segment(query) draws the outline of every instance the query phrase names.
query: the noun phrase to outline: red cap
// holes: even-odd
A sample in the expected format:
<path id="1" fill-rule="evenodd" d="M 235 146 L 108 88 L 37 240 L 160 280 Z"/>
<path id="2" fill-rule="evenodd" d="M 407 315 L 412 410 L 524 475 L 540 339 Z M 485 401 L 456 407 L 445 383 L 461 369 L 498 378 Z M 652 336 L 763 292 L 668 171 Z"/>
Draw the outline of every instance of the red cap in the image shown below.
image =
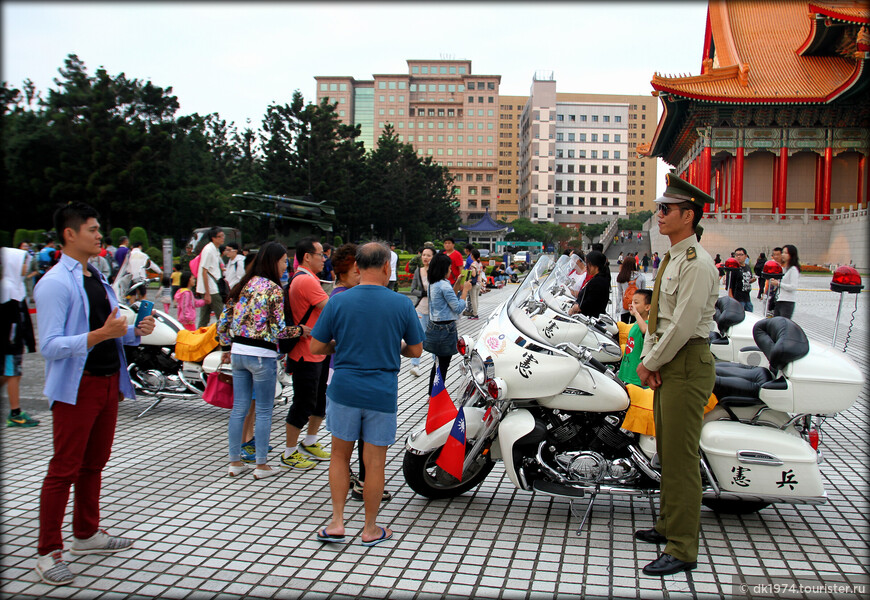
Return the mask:
<path id="1" fill-rule="evenodd" d="M 763 269 L 763 273 L 768 274 L 779 274 L 783 273 L 782 267 L 777 261 L 773 260 L 768 260 L 764 265 Z"/>

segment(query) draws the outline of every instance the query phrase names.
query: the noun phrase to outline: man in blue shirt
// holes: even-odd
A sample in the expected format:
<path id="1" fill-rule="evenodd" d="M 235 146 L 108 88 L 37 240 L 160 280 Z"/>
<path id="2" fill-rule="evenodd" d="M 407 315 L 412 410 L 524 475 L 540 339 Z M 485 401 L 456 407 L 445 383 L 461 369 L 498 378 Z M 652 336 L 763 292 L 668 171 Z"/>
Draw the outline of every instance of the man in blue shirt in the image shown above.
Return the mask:
<path id="1" fill-rule="evenodd" d="M 53 585 L 71 584 L 74 577 L 63 557 L 62 524 L 71 488 L 75 484 L 75 502 L 72 521 L 74 538 L 70 552 L 74 555 L 115 553 L 131 547 L 133 540 L 108 535 L 99 525 L 99 506 L 102 471 L 110 456 L 120 399 L 135 396 L 127 370 L 123 345 L 138 345 L 140 336 L 150 334 L 156 325 L 153 317 L 145 317 L 136 328 L 119 315 L 117 298 L 103 275 L 87 261 L 101 252 L 101 236 L 98 212 L 84 203 L 70 203 L 54 214 L 54 225 L 64 249 L 60 261 L 40 279 L 33 292 L 36 301 L 41 353 L 45 359 L 45 385 L 43 393 L 49 400 L 52 413 L 54 452 L 42 487 L 40 505 L 37 574 L 43 582 Z"/>
<path id="2" fill-rule="evenodd" d="M 390 250 L 382 244 L 372 242 L 364 245 L 357 251 L 356 262 L 360 272 L 360 284 L 332 298 L 321 314 L 311 334 L 311 352 L 317 354 L 333 354 L 334 374 L 327 390 L 327 422 L 332 434 L 332 450 L 329 474 L 333 508 L 332 522 L 316 535 L 321 542 L 341 542 L 345 539 L 344 508 L 349 488 L 350 462 L 355 440 L 364 441 L 363 458 L 366 474 L 363 496 L 365 507 L 365 524 L 361 534 L 362 545 L 371 546 L 391 538 L 393 531 L 376 525 L 378 509 L 383 495 L 387 447 L 395 442 L 400 356 L 412 358 L 421 356 L 424 334 L 411 300 L 406 296 L 393 293 L 386 287 L 390 279 Z"/>

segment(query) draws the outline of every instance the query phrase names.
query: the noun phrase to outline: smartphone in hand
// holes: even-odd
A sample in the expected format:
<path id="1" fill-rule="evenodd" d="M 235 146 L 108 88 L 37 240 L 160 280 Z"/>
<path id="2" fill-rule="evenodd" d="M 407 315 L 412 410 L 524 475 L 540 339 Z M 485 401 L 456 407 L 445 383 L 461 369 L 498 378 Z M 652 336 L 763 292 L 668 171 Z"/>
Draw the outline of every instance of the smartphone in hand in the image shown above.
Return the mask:
<path id="1" fill-rule="evenodd" d="M 148 316 L 150 316 L 153 310 L 154 304 L 153 302 L 146 300 L 139 301 L 140 302 L 135 322 L 134 327 L 138 327 L 143 319 Z"/>

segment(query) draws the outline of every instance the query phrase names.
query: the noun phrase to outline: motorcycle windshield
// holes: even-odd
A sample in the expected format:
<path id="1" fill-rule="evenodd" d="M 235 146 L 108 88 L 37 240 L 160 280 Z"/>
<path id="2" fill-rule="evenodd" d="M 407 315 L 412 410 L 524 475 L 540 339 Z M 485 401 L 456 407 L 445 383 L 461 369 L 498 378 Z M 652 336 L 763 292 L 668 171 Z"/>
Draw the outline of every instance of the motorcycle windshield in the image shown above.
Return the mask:
<path id="1" fill-rule="evenodd" d="M 582 277 L 585 270 L 585 263 L 576 255 L 566 256 L 562 255 L 556 262 L 546 279 L 535 289 L 535 299 L 544 302 L 550 309 L 563 316 L 568 316 L 567 310 L 576 298 L 569 291 Z"/>
<path id="2" fill-rule="evenodd" d="M 525 335 L 532 339 L 545 343 L 530 317 L 529 313 L 533 311 L 537 303 L 537 290 L 548 278 L 556 264 L 550 255 L 542 255 L 535 264 L 507 304 L 507 313 L 508 317 L 515 327 Z"/>

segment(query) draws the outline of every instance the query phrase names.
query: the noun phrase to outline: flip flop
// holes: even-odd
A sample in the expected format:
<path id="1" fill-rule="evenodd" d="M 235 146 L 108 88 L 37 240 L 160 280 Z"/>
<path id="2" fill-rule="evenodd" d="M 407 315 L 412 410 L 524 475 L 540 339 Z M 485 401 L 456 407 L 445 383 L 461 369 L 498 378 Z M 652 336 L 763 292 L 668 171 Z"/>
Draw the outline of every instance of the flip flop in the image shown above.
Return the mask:
<path id="1" fill-rule="evenodd" d="M 326 532 L 326 528 L 317 533 L 317 540 L 324 543 L 340 543 L 345 541 L 345 536 L 339 536 L 331 535 Z"/>
<path id="2" fill-rule="evenodd" d="M 361 541 L 361 545 L 367 547 L 371 547 L 388 540 L 392 538 L 393 533 L 392 530 L 388 536 L 386 529 L 382 527 L 379 528 L 382 530 L 382 535 L 378 538 L 367 542 L 365 541 Z"/>

